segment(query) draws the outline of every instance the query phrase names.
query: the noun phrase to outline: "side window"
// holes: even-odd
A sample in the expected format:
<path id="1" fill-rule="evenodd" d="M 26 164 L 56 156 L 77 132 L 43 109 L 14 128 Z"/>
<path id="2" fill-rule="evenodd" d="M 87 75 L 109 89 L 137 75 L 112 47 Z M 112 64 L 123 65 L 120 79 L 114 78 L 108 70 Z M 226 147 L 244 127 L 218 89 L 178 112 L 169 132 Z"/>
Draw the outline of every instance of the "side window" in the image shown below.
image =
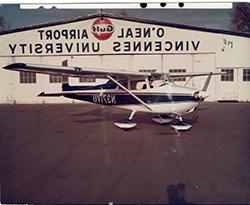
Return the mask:
<path id="1" fill-rule="evenodd" d="M 137 89 L 137 81 L 130 81 L 130 89 L 133 90 Z"/>
<path id="2" fill-rule="evenodd" d="M 243 81 L 250 81 L 250 69 L 243 69 Z"/>
<path id="3" fill-rule="evenodd" d="M 137 90 L 142 89 L 143 85 L 145 84 L 145 80 L 137 80 L 135 81 L 130 81 L 130 89 L 133 90 Z"/>
<path id="4" fill-rule="evenodd" d="M 29 72 L 25 72 L 21 71 L 20 74 L 20 82 L 21 84 L 26 83 L 36 83 L 36 73 Z"/>
<path id="5" fill-rule="evenodd" d="M 126 88 L 128 88 L 128 81 L 120 81 L 119 83 L 125 87 Z M 119 86 L 117 87 L 120 89 L 121 89 Z"/>
<path id="6" fill-rule="evenodd" d="M 221 69 L 221 72 L 226 72 L 226 74 L 221 75 L 221 81 L 234 81 L 234 70 L 232 69 Z"/>
<path id="7" fill-rule="evenodd" d="M 96 82 L 96 78 L 92 77 L 79 77 L 79 82 L 86 83 L 92 82 Z"/>
<path id="8" fill-rule="evenodd" d="M 49 75 L 49 82 L 52 83 L 61 83 L 62 81 L 62 76 L 60 75 Z"/>
<path id="9" fill-rule="evenodd" d="M 172 75 L 174 73 L 175 74 L 186 73 L 186 69 L 169 69 L 170 76 L 172 72 Z M 172 77 L 173 81 L 185 82 L 186 81 L 186 77 L 173 77 L 173 79 Z"/>

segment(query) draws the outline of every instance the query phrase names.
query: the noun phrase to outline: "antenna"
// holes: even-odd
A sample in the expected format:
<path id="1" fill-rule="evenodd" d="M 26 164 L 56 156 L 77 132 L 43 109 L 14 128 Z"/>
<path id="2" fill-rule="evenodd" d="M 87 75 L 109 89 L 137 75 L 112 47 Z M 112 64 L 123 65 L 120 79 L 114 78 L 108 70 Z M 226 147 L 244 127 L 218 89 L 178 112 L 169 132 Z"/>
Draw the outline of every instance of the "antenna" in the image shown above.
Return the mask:
<path id="1" fill-rule="evenodd" d="M 100 9 L 99 13 L 100 12 L 101 21 L 102 19 L 103 21 L 103 9 Z"/>

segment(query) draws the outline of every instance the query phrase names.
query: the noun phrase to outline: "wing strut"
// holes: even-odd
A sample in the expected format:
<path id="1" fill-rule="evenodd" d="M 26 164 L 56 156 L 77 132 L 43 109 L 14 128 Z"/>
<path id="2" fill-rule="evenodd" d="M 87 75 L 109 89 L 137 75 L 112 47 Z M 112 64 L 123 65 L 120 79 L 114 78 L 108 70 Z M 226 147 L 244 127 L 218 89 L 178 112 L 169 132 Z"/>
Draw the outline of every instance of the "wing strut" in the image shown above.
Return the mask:
<path id="1" fill-rule="evenodd" d="M 149 110 L 152 111 L 152 109 L 144 102 L 129 90 L 122 85 L 117 81 L 109 75 L 107 75 L 107 79 L 108 78 L 111 80 L 121 88 L 129 94 L 135 99 L 143 105 Z"/>
<path id="2" fill-rule="evenodd" d="M 211 78 L 213 74 L 211 71 L 210 74 L 208 76 L 202 89 L 202 91 L 207 91 L 208 86 L 210 82 Z"/>

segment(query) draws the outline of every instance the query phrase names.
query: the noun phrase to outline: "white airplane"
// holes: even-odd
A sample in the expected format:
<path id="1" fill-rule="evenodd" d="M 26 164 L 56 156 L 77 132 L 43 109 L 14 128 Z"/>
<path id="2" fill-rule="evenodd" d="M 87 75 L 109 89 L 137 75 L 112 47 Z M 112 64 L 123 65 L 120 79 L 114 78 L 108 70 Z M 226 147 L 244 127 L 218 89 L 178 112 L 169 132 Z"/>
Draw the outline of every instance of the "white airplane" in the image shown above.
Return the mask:
<path id="1" fill-rule="evenodd" d="M 125 109 L 131 110 L 131 113 L 128 119 L 113 123 L 118 127 L 124 129 L 134 128 L 137 124 L 132 119 L 136 112 L 144 112 L 153 113 L 158 116 L 151 119 L 159 124 L 169 123 L 171 127 L 178 131 L 181 130 L 183 131 L 191 129 L 192 125 L 182 121 L 182 116 L 195 110 L 204 99 L 208 97 L 207 90 L 212 75 L 220 75 L 224 73 L 184 73 L 172 74 L 155 72 L 151 73 L 147 72 L 142 72 L 94 69 L 90 68 L 72 67 L 45 65 L 18 63 L 6 65 L 4 68 L 9 70 L 31 72 L 45 74 L 61 75 L 66 77 L 75 77 L 88 76 L 109 79 L 106 83 L 93 86 L 70 86 L 67 81 L 62 83 L 62 91 L 54 93 L 46 93 L 42 92 L 37 96 L 50 97 L 63 96 L 67 98 L 75 99 L 89 102 L 97 104 L 113 106 Z M 189 88 L 186 85 L 192 78 L 198 76 L 208 76 L 202 89 Z M 191 77 L 184 86 L 177 86 L 172 79 L 172 77 Z M 158 87 L 152 87 L 152 80 L 158 81 Z M 143 87 L 138 88 L 138 83 L 144 83 Z M 174 119 L 178 123 L 171 123 Z"/>

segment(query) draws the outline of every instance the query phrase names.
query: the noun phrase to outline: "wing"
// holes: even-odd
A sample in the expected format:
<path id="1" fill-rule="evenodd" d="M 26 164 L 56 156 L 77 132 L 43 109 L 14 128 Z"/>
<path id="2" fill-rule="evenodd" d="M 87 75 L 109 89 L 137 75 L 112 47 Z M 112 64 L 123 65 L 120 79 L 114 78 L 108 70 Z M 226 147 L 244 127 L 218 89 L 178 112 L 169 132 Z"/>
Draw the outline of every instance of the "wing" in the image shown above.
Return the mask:
<path id="1" fill-rule="evenodd" d="M 35 72 L 33 73 L 49 74 L 62 75 L 72 77 L 90 76 L 100 78 L 107 78 L 107 76 L 111 76 L 115 77 L 119 79 L 143 78 L 149 77 L 151 74 L 146 72 L 142 72 L 118 70 L 104 70 L 91 68 L 75 67 L 66 67 L 62 66 L 46 65 L 33 64 L 17 63 L 13 63 L 15 64 L 10 64 L 4 67 L 6 69 L 16 71 Z"/>
<path id="2" fill-rule="evenodd" d="M 15 64 L 10 64 L 4 67 L 6 69 L 16 71 L 35 72 L 33 73 L 49 74 L 62 75 L 72 77 L 90 76 L 98 78 L 110 78 L 107 76 L 111 76 L 114 77 L 118 79 L 144 79 L 152 75 L 155 79 L 159 79 L 164 76 L 177 77 L 192 77 L 213 75 L 217 75 L 226 74 L 221 72 L 216 72 L 210 73 L 212 72 L 182 73 L 164 73 L 156 72 L 152 73 L 148 72 L 128 71 L 124 70 L 117 70 L 101 69 L 77 67 L 70 67 L 50 65 L 31 64 L 21 63 L 13 63 Z"/>

